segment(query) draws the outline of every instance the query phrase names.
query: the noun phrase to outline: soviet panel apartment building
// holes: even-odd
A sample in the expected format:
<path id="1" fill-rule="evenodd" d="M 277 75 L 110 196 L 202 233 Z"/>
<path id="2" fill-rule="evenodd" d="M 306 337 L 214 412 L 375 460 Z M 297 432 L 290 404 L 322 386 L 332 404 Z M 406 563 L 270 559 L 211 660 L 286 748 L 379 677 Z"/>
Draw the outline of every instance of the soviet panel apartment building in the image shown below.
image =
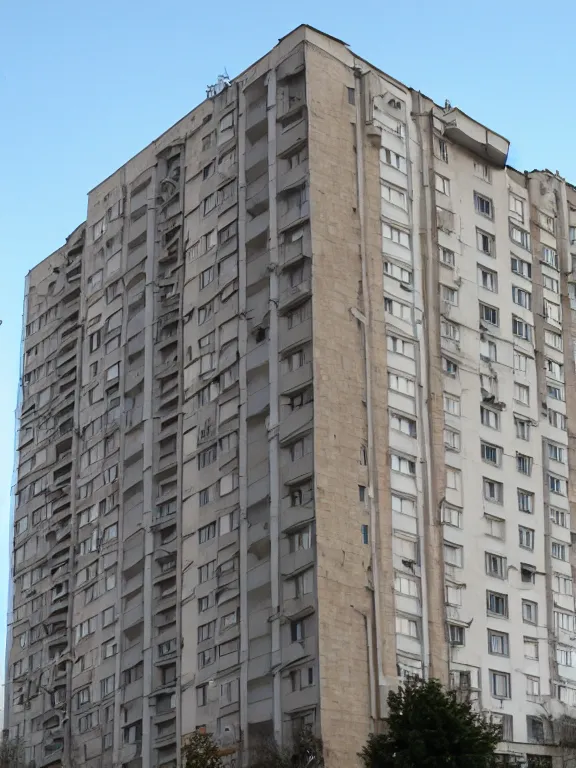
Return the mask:
<path id="1" fill-rule="evenodd" d="M 253 750 L 264 737 L 286 745 L 305 726 L 323 738 L 328 768 L 346 768 L 386 713 L 386 694 L 408 676 L 437 677 L 502 727 L 502 762 L 523 765 L 542 755 L 559 764 L 576 712 L 576 639 L 569 470 L 574 468 L 576 293 L 576 189 L 549 171 L 519 172 L 507 166 L 508 141 L 455 108 L 438 106 L 356 56 L 344 43 L 302 25 L 238 77 L 210 89 L 203 103 L 89 193 L 87 220 L 27 276 L 13 534 L 12 601 L 9 619 L 5 727 L 38 768 L 176 768 L 186 735 L 201 727 L 214 734 L 229 765 L 248 765 Z"/>

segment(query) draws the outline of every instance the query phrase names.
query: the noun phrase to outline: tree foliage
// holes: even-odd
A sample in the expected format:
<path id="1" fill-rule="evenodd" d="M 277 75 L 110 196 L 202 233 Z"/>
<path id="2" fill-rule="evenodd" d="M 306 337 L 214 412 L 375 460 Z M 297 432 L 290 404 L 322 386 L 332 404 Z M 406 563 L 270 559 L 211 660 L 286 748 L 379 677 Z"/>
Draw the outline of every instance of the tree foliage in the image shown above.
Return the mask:
<path id="1" fill-rule="evenodd" d="M 0 742 L 0 768 L 26 768 L 27 764 L 25 757 L 25 751 L 22 742 L 18 740 L 6 739 L 2 739 Z"/>
<path id="2" fill-rule="evenodd" d="M 473 711 L 469 703 L 458 701 L 454 692 L 446 691 L 437 680 L 421 681 L 408 681 L 396 692 L 390 692 L 388 699 L 389 712 L 384 733 L 370 736 L 360 755 L 365 768 L 488 768 L 494 765 L 496 747 L 501 738 L 499 726 L 486 722 L 481 715 Z"/>
<path id="3" fill-rule="evenodd" d="M 324 768 L 324 763 L 322 742 L 312 732 L 309 728 L 305 728 L 295 738 L 292 746 L 282 748 L 273 740 L 269 740 L 262 743 L 257 747 L 249 764 L 251 768 Z"/>
<path id="4" fill-rule="evenodd" d="M 182 752 L 183 762 L 186 768 L 223 768 L 223 764 L 220 755 L 220 751 L 211 734 L 196 730 L 190 735 L 183 748 Z"/>

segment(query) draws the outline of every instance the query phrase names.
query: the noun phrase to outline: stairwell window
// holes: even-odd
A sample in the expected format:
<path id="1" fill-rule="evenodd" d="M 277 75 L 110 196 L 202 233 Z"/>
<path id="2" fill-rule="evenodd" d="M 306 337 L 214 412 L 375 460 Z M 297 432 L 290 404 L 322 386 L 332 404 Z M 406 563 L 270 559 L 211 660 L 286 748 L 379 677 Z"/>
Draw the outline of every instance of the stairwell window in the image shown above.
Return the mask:
<path id="1" fill-rule="evenodd" d="M 480 229 L 476 229 L 476 234 L 477 246 L 478 250 L 487 255 L 493 257 L 495 256 L 495 239 L 493 235 Z"/>
<path id="2" fill-rule="evenodd" d="M 493 203 L 491 199 L 480 194 L 474 191 L 474 205 L 476 212 L 488 218 L 492 219 L 494 214 Z"/>
<path id="3" fill-rule="evenodd" d="M 534 550 L 535 532 L 534 530 L 523 526 L 518 526 L 519 536 L 519 546 L 525 549 L 532 551 Z"/>
<path id="4" fill-rule="evenodd" d="M 507 559 L 502 556 L 488 552 L 485 552 L 485 567 L 487 575 L 497 578 L 506 579 L 508 574 L 507 563 Z"/>
<path id="5" fill-rule="evenodd" d="M 458 306 L 458 290 L 446 285 L 441 285 L 441 297 L 443 301 L 454 306 Z"/>
<path id="6" fill-rule="evenodd" d="M 508 596 L 505 594 L 487 591 L 486 595 L 487 603 L 487 613 L 508 618 Z"/>
<path id="7" fill-rule="evenodd" d="M 450 195 L 450 180 L 447 178 L 436 173 L 435 176 L 435 190 L 441 194 Z"/>
<path id="8" fill-rule="evenodd" d="M 556 270 L 560 269 L 559 268 L 559 262 L 558 255 L 555 249 L 543 245 L 541 256 L 544 263 L 549 266 Z"/>
<path id="9" fill-rule="evenodd" d="M 487 478 L 483 478 L 483 493 L 485 499 L 494 503 L 501 504 L 503 503 L 503 483 Z"/>
<path id="10" fill-rule="evenodd" d="M 498 291 L 498 277 L 497 272 L 478 265 L 478 283 L 484 288 L 489 291 L 497 293 Z"/>
<path id="11" fill-rule="evenodd" d="M 492 429 L 499 430 L 500 428 L 500 414 L 496 411 L 486 407 L 487 406 L 480 406 L 480 416 L 482 425 L 486 426 Z"/>

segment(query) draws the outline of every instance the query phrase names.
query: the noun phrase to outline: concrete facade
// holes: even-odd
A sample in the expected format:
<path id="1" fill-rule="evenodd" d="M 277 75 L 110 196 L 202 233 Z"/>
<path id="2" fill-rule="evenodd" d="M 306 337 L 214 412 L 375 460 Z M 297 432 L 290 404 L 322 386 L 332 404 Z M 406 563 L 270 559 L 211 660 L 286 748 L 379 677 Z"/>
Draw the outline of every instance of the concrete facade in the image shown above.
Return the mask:
<path id="1" fill-rule="evenodd" d="M 287 745 L 296 731 L 309 725 L 323 738 L 328 768 L 352 766 L 367 735 L 381 726 L 388 692 L 410 675 L 437 677 L 502 725 L 501 751 L 508 762 L 525 764 L 534 754 L 559 759 L 576 710 L 576 632 L 572 577 L 570 468 L 576 460 L 571 427 L 576 411 L 574 354 L 576 191 L 556 174 L 541 170 L 524 174 L 506 166 L 508 141 L 447 104 L 444 109 L 360 59 L 342 42 L 302 25 L 239 77 L 210 89 L 207 100 L 89 193 L 87 221 L 28 275 L 26 298 L 5 727 L 38 766 L 171 768 L 180 764 L 179 746 L 196 727 L 214 732 L 230 765 L 248 764 L 251 751 L 266 737 Z"/>

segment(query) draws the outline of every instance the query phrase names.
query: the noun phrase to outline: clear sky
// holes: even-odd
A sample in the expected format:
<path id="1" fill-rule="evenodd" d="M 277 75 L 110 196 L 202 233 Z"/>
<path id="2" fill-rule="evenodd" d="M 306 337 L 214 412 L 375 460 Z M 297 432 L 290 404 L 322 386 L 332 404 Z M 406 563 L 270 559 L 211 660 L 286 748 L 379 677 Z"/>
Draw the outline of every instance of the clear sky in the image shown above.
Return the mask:
<path id="1" fill-rule="evenodd" d="M 61 245 L 68 234 L 85 218 L 87 192 L 202 100 L 206 89 L 225 68 L 232 77 L 270 49 L 282 35 L 305 22 L 347 42 L 354 51 L 395 77 L 443 104 L 446 99 L 513 142 L 509 162 L 520 170 L 547 167 L 576 183 L 576 153 L 573 148 L 576 120 L 573 62 L 576 3 L 572 0 L 523 0 L 435 0 L 349 3 L 338 0 L 253 0 L 248 2 L 185 0 L 99 0 L 5 0 L 0 9 L 0 332 L 0 549 L 3 572 L 0 578 L 0 617 L 5 613 L 9 566 L 8 535 L 14 436 L 14 413 L 18 377 L 24 276 L 31 267 Z"/>

